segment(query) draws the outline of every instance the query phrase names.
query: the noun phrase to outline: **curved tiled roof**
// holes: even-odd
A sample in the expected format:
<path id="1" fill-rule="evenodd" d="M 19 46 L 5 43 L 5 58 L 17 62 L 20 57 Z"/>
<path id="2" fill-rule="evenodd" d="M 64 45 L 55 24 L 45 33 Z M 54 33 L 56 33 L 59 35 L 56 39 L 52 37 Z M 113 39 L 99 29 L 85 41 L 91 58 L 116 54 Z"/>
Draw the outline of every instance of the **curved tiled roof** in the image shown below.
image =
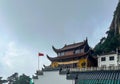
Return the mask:
<path id="1" fill-rule="evenodd" d="M 89 52 L 89 51 L 86 53 L 82 53 L 70 55 L 61 56 L 55 57 L 49 57 L 47 54 L 47 58 L 51 61 L 57 61 L 67 59 L 79 58 L 80 57 L 87 56 Z"/>
<path id="2" fill-rule="evenodd" d="M 83 46 L 84 46 L 89 43 L 87 43 L 87 38 L 85 41 L 81 42 L 68 45 L 66 45 L 62 48 L 60 49 L 56 49 L 53 45 L 52 47 L 54 51 L 58 53 L 59 52 L 68 50 L 77 48 Z"/>

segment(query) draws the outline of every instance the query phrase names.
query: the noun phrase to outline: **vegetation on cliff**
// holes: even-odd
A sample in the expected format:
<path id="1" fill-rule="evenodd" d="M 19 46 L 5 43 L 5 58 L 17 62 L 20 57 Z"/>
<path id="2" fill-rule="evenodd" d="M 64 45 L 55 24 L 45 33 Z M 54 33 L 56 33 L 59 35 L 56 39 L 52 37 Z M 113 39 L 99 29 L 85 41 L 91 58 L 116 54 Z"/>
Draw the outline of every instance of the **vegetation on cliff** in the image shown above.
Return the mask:
<path id="1" fill-rule="evenodd" d="M 94 49 L 95 53 L 95 54 L 99 54 L 113 52 L 114 51 L 115 53 L 116 49 L 120 48 L 120 2 L 119 2 L 117 7 L 114 13 L 114 15 L 110 28 L 108 32 L 107 30 L 107 37 L 103 37 L 100 41 L 95 47 Z"/>
<path id="2" fill-rule="evenodd" d="M 95 47 L 94 50 L 96 55 L 97 54 L 108 53 L 114 51 L 115 52 L 118 47 L 119 49 L 120 45 L 120 35 L 119 34 L 115 35 L 114 36 L 114 32 L 115 31 L 111 30 L 107 32 L 108 34 L 107 38 L 103 37 L 100 41 Z"/>

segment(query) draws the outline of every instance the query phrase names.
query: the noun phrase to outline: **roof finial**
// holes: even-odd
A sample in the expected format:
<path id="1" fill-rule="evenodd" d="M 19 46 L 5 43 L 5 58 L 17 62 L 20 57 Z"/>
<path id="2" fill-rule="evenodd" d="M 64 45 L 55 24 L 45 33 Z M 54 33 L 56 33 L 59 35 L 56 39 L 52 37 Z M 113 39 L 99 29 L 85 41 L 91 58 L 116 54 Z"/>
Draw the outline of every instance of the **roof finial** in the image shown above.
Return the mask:
<path id="1" fill-rule="evenodd" d="M 88 42 L 88 38 L 86 36 L 86 42 Z"/>
<path id="2" fill-rule="evenodd" d="M 65 44 L 65 48 L 67 45 L 68 44 Z"/>
<path id="3" fill-rule="evenodd" d="M 52 45 L 52 49 L 57 53 L 57 49 L 53 46 Z"/>

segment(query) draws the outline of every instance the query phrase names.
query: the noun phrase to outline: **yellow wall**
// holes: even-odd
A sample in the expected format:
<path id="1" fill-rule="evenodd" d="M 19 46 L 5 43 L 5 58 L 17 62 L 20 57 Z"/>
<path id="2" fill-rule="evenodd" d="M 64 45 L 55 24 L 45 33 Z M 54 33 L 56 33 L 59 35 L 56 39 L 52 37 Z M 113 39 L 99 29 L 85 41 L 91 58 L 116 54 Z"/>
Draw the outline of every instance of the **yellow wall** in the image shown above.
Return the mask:
<path id="1" fill-rule="evenodd" d="M 81 58 L 81 59 L 73 61 L 63 62 L 53 62 L 51 63 L 51 67 L 56 68 L 54 67 L 58 67 L 58 65 L 65 65 L 70 64 L 77 63 L 77 67 L 80 68 L 85 68 L 93 66 L 93 63 L 95 62 L 92 62 L 86 58 Z"/>
<path id="2" fill-rule="evenodd" d="M 83 58 L 82 59 L 81 58 L 77 64 L 78 69 L 79 68 L 83 68 L 87 67 L 87 59 Z"/>
<path id="3" fill-rule="evenodd" d="M 56 62 L 52 62 L 51 67 L 52 65 L 52 68 L 58 67 L 58 63 Z"/>
<path id="4" fill-rule="evenodd" d="M 66 64 L 64 65 L 69 64 L 77 63 L 77 67 L 80 68 L 85 68 L 89 66 L 87 65 L 92 65 L 88 63 L 90 63 L 89 60 L 86 59 L 86 58 L 82 58 L 79 60 L 74 61 L 62 62 L 52 62 L 51 65 L 53 68 L 58 67 L 58 65 Z"/>

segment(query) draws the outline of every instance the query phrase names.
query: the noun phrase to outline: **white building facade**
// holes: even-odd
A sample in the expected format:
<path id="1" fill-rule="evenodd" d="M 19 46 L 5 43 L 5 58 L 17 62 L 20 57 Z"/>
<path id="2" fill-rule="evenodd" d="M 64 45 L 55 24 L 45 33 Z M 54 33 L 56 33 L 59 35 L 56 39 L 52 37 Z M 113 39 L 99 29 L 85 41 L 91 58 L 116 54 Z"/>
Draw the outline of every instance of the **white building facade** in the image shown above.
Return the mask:
<path id="1" fill-rule="evenodd" d="M 98 58 L 98 67 L 105 67 L 118 66 L 120 65 L 120 56 L 116 53 L 112 54 L 109 54 L 97 56 Z"/>
<path id="2" fill-rule="evenodd" d="M 59 71 L 47 71 L 43 72 L 43 75 L 38 75 L 38 79 L 33 79 L 34 84 L 73 84 L 74 80 L 67 80 L 66 77 L 66 73 L 65 75 L 61 75 L 60 76 Z M 74 82 L 74 84 L 75 84 L 75 83 Z"/>

